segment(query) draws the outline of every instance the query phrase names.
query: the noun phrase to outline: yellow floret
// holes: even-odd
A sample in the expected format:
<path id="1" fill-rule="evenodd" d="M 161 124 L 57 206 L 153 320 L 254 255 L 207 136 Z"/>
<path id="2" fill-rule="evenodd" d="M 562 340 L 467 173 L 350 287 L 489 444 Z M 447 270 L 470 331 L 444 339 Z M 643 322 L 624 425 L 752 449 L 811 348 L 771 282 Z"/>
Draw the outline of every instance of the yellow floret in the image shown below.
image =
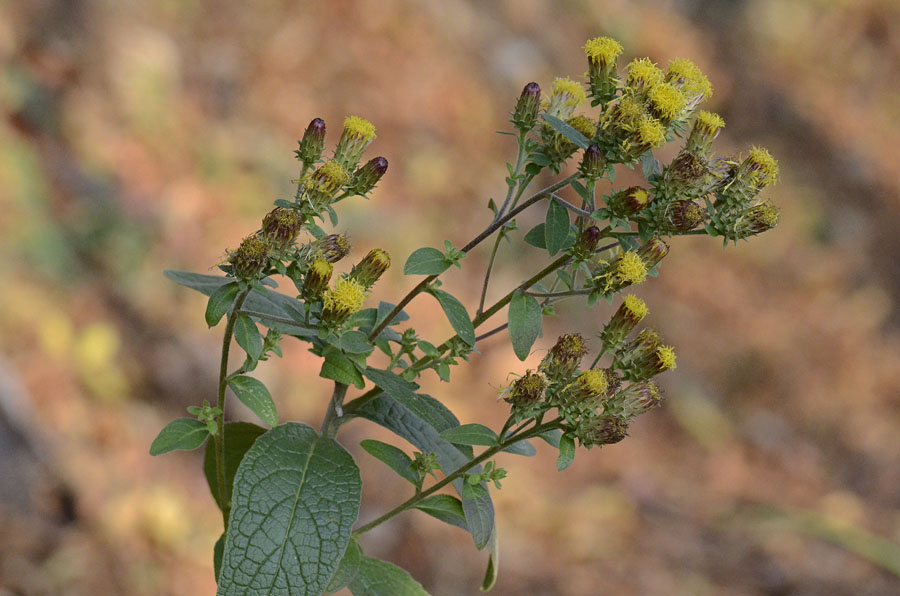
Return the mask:
<path id="1" fill-rule="evenodd" d="M 660 346 L 655 353 L 663 370 L 670 370 L 676 368 L 676 358 L 674 350 L 671 346 Z"/>
<path id="2" fill-rule="evenodd" d="M 637 128 L 638 136 L 641 144 L 648 146 L 652 149 L 662 146 L 665 142 L 665 130 L 661 123 L 656 119 L 645 115 L 640 121 Z"/>
<path id="3" fill-rule="evenodd" d="M 753 147 L 749 153 L 746 161 L 758 177 L 758 183 L 762 186 L 766 186 L 776 181 L 778 175 L 779 169 L 777 162 L 766 149 L 758 147 Z"/>
<path id="4" fill-rule="evenodd" d="M 344 128 L 345 132 L 355 137 L 361 138 L 367 141 L 371 141 L 376 137 L 375 130 L 375 126 L 367 120 L 356 116 L 348 116 L 344 122 Z"/>
<path id="5" fill-rule="evenodd" d="M 615 275 L 618 281 L 633 284 L 641 283 L 645 280 L 648 272 L 646 265 L 639 255 L 634 251 L 626 251 L 621 256 L 616 266 L 616 270 Z"/>
<path id="6" fill-rule="evenodd" d="M 644 206 L 646 206 L 649 201 L 649 196 L 648 192 L 644 189 L 640 187 L 633 187 L 629 192 L 627 196 L 631 201 L 635 205 L 641 208 Z"/>
<path id="7" fill-rule="evenodd" d="M 624 308 L 629 312 L 632 317 L 638 321 L 642 320 L 649 312 L 649 310 L 645 302 L 637 296 L 631 295 L 626 295 L 623 302 Z"/>
<path id="8" fill-rule="evenodd" d="M 726 125 L 725 122 L 721 116 L 715 113 L 703 110 L 702 110 L 697 113 L 696 120 L 698 124 L 702 126 L 713 134 Z"/>
<path id="9" fill-rule="evenodd" d="M 567 123 L 587 138 L 592 139 L 596 132 L 597 126 L 595 122 L 586 116 L 580 115 L 576 115 L 568 120 Z"/>
<path id="10" fill-rule="evenodd" d="M 608 37 L 596 37 L 586 42 L 584 46 L 585 54 L 589 60 L 606 65 L 612 64 L 622 52 L 623 48 L 619 42 L 612 38 Z"/>
<path id="11" fill-rule="evenodd" d="M 313 178 L 321 182 L 324 188 L 330 192 L 334 192 L 345 185 L 350 180 L 350 175 L 345 167 L 336 161 L 332 160 L 325 163 L 314 173 Z"/>
<path id="12" fill-rule="evenodd" d="M 779 212 L 774 206 L 767 202 L 764 202 L 752 208 L 751 213 L 752 217 L 763 223 L 770 228 L 778 224 Z"/>
<path id="13" fill-rule="evenodd" d="M 636 59 L 628 65 L 627 81 L 630 86 L 641 87 L 651 87 L 663 81 L 663 74 L 659 67 L 648 58 Z"/>
<path id="14" fill-rule="evenodd" d="M 593 369 L 582 372 L 576 380 L 577 387 L 589 395 L 594 396 L 599 396 L 605 393 L 609 386 L 608 378 L 604 371 L 596 369 Z"/>
<path id="15" fill-rule="evenodd" d="M 351 314 L 360 310 L 366 297 L 366 290 L 364 286 L 352 278 L 345 277 L 338 280 L 335 284 L 334 288 L 325 293 L 323 300 L 323 304 L 324 310 L 339 313 L 347 313 Z"/>
<path id="16" fill-rule="evenodd" d="M 583 102 L 586 98 L 586 93 L 581 84 L 567 77 L 563 78 L 556 78 L 553 83 L 551 95 L 564 98 L 566 105 L 574 107 Z"/>
<path id="17" fill-rule="evenodd" d="M 707 99 L 712 96 L 713 90 L 712 86 L 708 79 L 696 65 L 690 60 L 679 58 L 675 58 L 668 63 L 665 80 L 680 86 L 685 95 L 692 98 L 701 95 L 703 99 Z"/>
<path id="18" fill-rule="evenodd" d="M 669 120 L 676 117 L 684 108 L 686 103 L 686 99 L 683 93 L 673 85 L 669 83 L 659 83 L 651 88 L 648 94 L 649 99 L 654 111 L 661 117 Z"/>
<path id="19" fill-rule="evenodd" d="M 310 274 L 326 280 L 330 279 L 333 272 L 333 265 L 323 258 L 317 258 L 310 267 Z"/>

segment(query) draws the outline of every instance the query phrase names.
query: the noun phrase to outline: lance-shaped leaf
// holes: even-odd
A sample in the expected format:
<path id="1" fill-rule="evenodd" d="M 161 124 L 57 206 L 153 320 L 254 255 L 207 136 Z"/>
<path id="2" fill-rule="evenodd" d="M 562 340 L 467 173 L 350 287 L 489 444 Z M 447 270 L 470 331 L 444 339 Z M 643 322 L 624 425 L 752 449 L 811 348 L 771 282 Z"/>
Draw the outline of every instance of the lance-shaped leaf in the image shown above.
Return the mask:
<path id="1" fill-rule="evenodd" d="M 444 522 L 458 527 L 468 531 L 465 515 L 461 501 L 457 498 L 450 495 L 441 494 L 438 494 L 427 497 L 414 506 L 414 507 Z"/>
<path id="2" fill-rule="evenodd" d="M 514 294 L 510 302 L 508 314 L 508 328 L 510 337 L 516 356 L 523 361 L 527 358 L 534 343 L 540 334 L 542 326 L 542 311 L 540 305 L 535 297 L 527 295 L 518 289 Z"/>
<path id="3" fill-rule="evenodd" d="M 347 549 L 353 524 L 357 518 L 361 495 L 361 480 L 359 471 L 350 454 L 332 439 L 319 437 L 311 427 L 297 423 L 287 423 L 271 430 L 258 439 L 244 457 L 235 477 L 232 507 L 222 564 L 218 596 L 260 596 L 265 595 L 318 596 L 326 589 Z"/>
<path id="4" fill-rule="evenodd" d="M 218 287 L 210 296 L 205 313 L 205 317 L 207 324 L 211 327 L 215 326 L 230 309 L 239 290 L 239 285 L 235 282 L 231 282 Z"/>
<path id="5" fill-rule="evenodd" d="M 441 290 L 432 290 L 433 295 L 436 297 L 453 328 L 462 340 L 471 346 L 475 345 L 475 333 L 474 328 L 467 311 L 459 300 L 445 291 Z"/>
<path id="6" fill-rule="evenodd" d="M 551 127 L 582 149 L 587 149 L 589 145 L 589 140 L 580 132 L 562 120 L 554 116 L 547 114 L 541 116 Z"/>
<path id="7" fill-rule="evenodd" d="M 557 461 L 557 466 L 559 471 L 562 471 L 568 468 L 574 460 L 575 456 L 575 441 L 573 436 L 569 434 L 565 434 L 561 436 L 559 446 L 559 455 Z"/>
<path id="8" fill-rule="evenodd" d="M 544 235 L 545 245 L 549 255 L 553 256 L 562 249 L 565 244 L 569 234 L 570 226 L 570 221 L 568 213 L 565 207 L 555 199 L 551 199 L 549 203 L 545 222 Z"/>
<path id="9" fill-rule="evenodd" d="M 275 426 L 278 422 L 277 410 L 269 392 L 263 383 L 252 377 L 240 375 L 228 379 L 227 384 L 234 392 L 240 401 L 270 426 Z"/>
<path id="10" fill-rule="evenodd" d="M 410 576 L 408 572 L 387 562 L 367 557 L 362 557 L 356 576 L 350 583 L 348 587 L 353 596 L 429 596 L 423 587 Z"/>
<path id="11" fill-rule="evenodd" d="M 402 450 L 392 445 L 376 440 L 369 439 L 361 441 L 360 446 L 370 454 L 384 463 L 399 475 L 413 484 L 417 485 L 419 481 L 419 475 L 412 467 L 413 460 Z"/>
<path id="12" fill-rule="evenodd" d="M 442 432 L 440 436 L 444 439 L 452 443 L 460 445 L 470 445 L 493 446 L 498 445 L 498 437 L 496 433 L 486 426 L 475 423 L 455 427 Z"/>

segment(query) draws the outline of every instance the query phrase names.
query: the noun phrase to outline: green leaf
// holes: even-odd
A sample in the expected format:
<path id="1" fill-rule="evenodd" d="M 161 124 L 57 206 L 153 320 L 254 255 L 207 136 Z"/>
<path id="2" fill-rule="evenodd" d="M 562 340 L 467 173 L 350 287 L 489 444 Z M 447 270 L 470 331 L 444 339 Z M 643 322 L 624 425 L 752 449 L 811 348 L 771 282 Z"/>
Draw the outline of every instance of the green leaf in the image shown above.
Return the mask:
<path id="1" fill-rule="evenodd" d="M 225 477 L 227 496 L 230 500 L 233 487 L 235 474 L 244 456 L 259 436 L 265 433 L 266 429 L 248 422 L 238 421 L 225 423 Z M 215 441 L 208 441 L 204 453 L 203 469 L 211 494 L 221 510 L 222 504 L 219 499 L 215 458 Z"/>
<path id="2" fill-rule="evenodd" d="M 342 334 L 340 342 L 342 351 L 352 354 L 367 354 L 375 349 L 369 342 L 366 334 L 355 330 L 350 330 Z"/>
<path id="3" fill-rule="evenodd" d="M 418 485 L 419 479 L 418 474 L 413 470 L 412 466 L 413 460 L 402 450 L 392 445 L 376 440 L 367 439 L 360 442 L 360 446 L 371 455 L 384 463 L 402 477 L 414 485 Z"/>
<path id="4" fill-rule="evenodd" d="M 414 507 L 444 522 L 458 527 L 464 530 L 468 530 L 462 504 L 459 499 L 450 495 L 438 494 L 425 498 Z"/>
<path id="5" fill-rule="evenodd" d="M 414 393 L 418 388 L 417 384 L 406 380 L 392 372 L 379 369 L 369 368 L 364 371 L 364 375 L 414 415 L 429 425 L 439 433 L 453 427 L 459 426 L 459 421 L 444 405 L 430 396 Z"/>
<path id="6" fill-rule="evenodd" d="M 439 433 L 442 438 L 454 444 L 471 445 L 494 446 L 498 444 L 498 438 L 495 432 L 489 428 L 480 424 L 475 423 L 458 426 Z"/>
<path id="7" fill-rule="evenodd" d="M 214 577 L 216 582 L 218 583 L 220 575 L 221 566 L 224 550 L 225 536 L 224 532 L 216 542 L 214 546 L 213 556 L 214 570 Z"/>
<path id="8" fill-rule="evenodd" d="M 488 544 L 494 529 L 494 508 L 487 486 L 483 483 L 474 486 L 466 482 L 462 491 L 462 502 L 468 528 L 473 537 L 477 549 L 481 550 Z"/>
<path id="9" fill-rule="evenodd" d="M 390 563 L 367 557 L 362 557 L 356 577 L 350 583 L 348 587 L 353 596 L 429 596 L 423 587 L 410 576 L 408 572 Z"/>
<path id="10" fill-rule="evenodd" d="M 238 344 L 248 355 L 253 361 L 257 361 L 262 354 L 263 348 L 263 339 L 255 322 L 247 316 L 243 314 L 239 314 L 234 327 L 234 335 Z"/>
<path id="11" fill-rule="evenodd" d="M 522 440 L 516 442 L 502 450 L 504 452 L 530 457 L 536 455 L 537 451 L 535 447 L 527 440 Z"/>
<path id="12" fill-rule="evenodd" d="M 167 424 L 153 441 L 150 448 L 150 455 L 155 456 L 175 450 L 192 450 L 201 446 L 209 434 L 205 423 L 191 418 L 179 418 Z"/>
<path id="13" fill-rule="evenodd" d="M 555 255 L 564 246 L 569 234 L 569 228 L 570 222 L 568 211 L 556 200 L 551 198 L 549 203 L 546 217 L 544 233 L 545 237 L 545 246 L 551 256 Z"/>
<path id="14" fill-rule="evenodd" d="M 259 438 L 245 455 L 235 478 L 232 508 L 228 526 L 218 596 L 289 594 L 293 596 L 318 596 L 326 589 L 347 549 L 353 525 L 357 519 L 361 495 L 361 480 L 359 471 L 350 454 L 334 440 L 318 436 L 311 427 L 298 423 L 286 423 L 271 430 Z"/>
<path id="15" fill-rule="evenodd" d="M 539 437 L 550 445 L 559 449 L 562 433 L 559 429 L 552 429 L 538 435 Z"/>
<path id="16" fill-rule="evenodd" d="M 383 320 L 392 312 L 396 305 L 385 301 L 381 301 L 378 306 L 377 313 L 376 325 L 380 325 Z M 402 310 L 396 314 L 390 322 L 389 325 L 394 325 L 410 319 L 409 315 L 404 311 Z"/>
<path id="17" fill-rule="evenodd" d="M 278 422 L 277 410 L 269 392 L 263 383 L 256 379 L 245 375 L 228 378 L 227 383 L 239 400 L 269 426 L 275 426 Z"/>
<path id="18" fill-rule="evenodd" d="M 569 140 L 576 144 L 580 149 L 587 149 L 589 145 L 589 140 L 580 132 L 559 118 L 543 113 L 542 117 L 550 126 Z"/>
<path id="19" fill-rule="evenodd" d="M 484 591 L 489 591 L 495 584 L 497 580 L 499 571 L 499 538 L 497 528 L 495 527 L 488 545 L 489 549 L 489 557 L 488 564 L 480 590 Z"/>
<path id="20" fill-rule="evenodd" d="M 337 570 L 325 590 L 325 593 L 331 593 L 336 592 L 345 587 L 354 579 L 358 572 L 361 560 L 363 556 L 360 548 L 355 538 L 351 540 Z"/>
<path id="21" fill-rule="evenodd" d="M 418 249 L 411 254 L 404 265 L 404 274 L 409 275 L 437 275 L 448 269 L 451 263 L 446 260 L 444 254 L 436 248 L 425 247 Z"/>
<path id="22" fill-rule="evenodd" d="M 565 434 L 560 438 L 559 449 L 559 455 L 557 461 L 557 465 L 558 471 L 562 471 L 568 468 L 574 460 L 575 456 L 575 441 L 573 436 L 569 434 Z"/>
<path id="23" fill-rule="evenodd" d="M 235 282 L 230 282 L 219 287 L 210 295 L 205 314 L 205 319 L 209 327 L 214 327 L 230 309 L 239 290 L 239 285 Z"/>
<path id="24" fill-rule="evenodd" d="M 542 310 L 536 298 L 525 294 L 518 289 L 511 299 L 508 312 L 508 330 L 515 354 L 522 362 L 527 358 L 534 343 L 540 334 L 542 323 Z"/>
<path id="25" fill-rule="evenodd" d="M 329 379 L 348 385 L 353 385 L 359 388 L 363 388 L 365 383 L 361 374 L 354 364 L 348 357 L 337 350 L 332 348 L 327 348 L 324 354 L 325 357 L 319 375 L 324 378 Z"/>
<path id="26" fill-rule="evenodd" d="M 524 240 L 529 245 L 542 249 L 546 249 L 545 236 L 545 223 L 540 223 L 533 228 L 525 235 Z"/>
<path id="27" fill-rule="evenodd" d="M 453 328 L 462 340 L 471 346 L 475 345 L 475 331 L 467 311 L 463 305 L 454 297 L 450 294 L 442 290 L 436 289 L 431 292 L 436 297 Z"/>

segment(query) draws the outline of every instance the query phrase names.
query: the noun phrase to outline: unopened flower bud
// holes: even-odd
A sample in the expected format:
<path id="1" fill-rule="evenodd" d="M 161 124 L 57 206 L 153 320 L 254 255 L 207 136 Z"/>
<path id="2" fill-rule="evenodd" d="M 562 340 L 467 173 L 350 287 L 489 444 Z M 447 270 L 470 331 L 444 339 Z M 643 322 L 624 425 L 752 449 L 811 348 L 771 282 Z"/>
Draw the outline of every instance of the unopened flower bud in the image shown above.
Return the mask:
<path id="1" fill-rule="evenodd" d="M 704 158 L 688 151 L 682 151 L 676 157 L 665 169 L 663 179 L 665 195 L 670 198 L 697 197 L 707 194 L 706 179 L 710 172 L 708 164 Z"/>
<path id="2" fill-rule="evenodd" d="M 574 334 L 566 334 L 559 337 L 556 343 L 549 351 L 542 361 L 539 368 L 543 372 L 553 381 L 567 380 L 574 372 L 587 352 L 584 338 L 579 333 Z"/>
<path id="3" fill-rule="evenodd" d="M 321 298 L 323 294 L 327 289 L 333 272 L 333 266 L 325 258 L 316 258 L 309 267 L 303 279 L 302 294 L 306 300 L 317 300 Z"/>
<path id="4" fill-rule="evenodd" d="M 622 407 L 625 417 L 632 418 L 648 411 L 658 406 L 663 400 L 663 396 L 661 391 L 655 383 L 651 381 L 641 381 L 630 385 L 616 394 L 615 399 L 621 402 Z"/>
<path id="5" fill-rule="evenodd" d="M 622 303 L 602 331 L 600 336 L 603 341 L 604 350 L 610 351 L 619 345 L 645 316 L 650 312 L 644 301 L 633 295 L 626 295 Z"/>
<path id="6" fill-rule="evenodd" d="M 638 213 L 648 206 L 650 199 L 647 190 L 637 186 L 633 186 L 612 195 L 608 201 L 607 206 L 611 214 L 618 217 L 626 217 Z"/>
<path id="7" fill-rule="evenodd" d="M 268 213 L 264 218 L 262 224 L 262 232 L 272 249 L 277 252 L 282 252 L 290 247 L 297 237 L 303 223 L 303 216 L 297 210 L 278 207 Z"/>
<path id="8" fill-rule="evenodd" d="M 777 162 L 766 149 L 758 147 L 753 147 L 738 169 L 737 176 L 752 179 L 755 183 L 757 188 L 760 189 L 773 183 L 777 180 L 779 169 Z"/>
<path id="9" fill-rule="evenodd" d="M 743 213 L 735 225 L 735 239 L 741 239 L 765 232 L 775 227 L 778 223 L 779 213 L 777 209 L 769 201 L 765 201 L 757 205 L 751 207 Z"/>
<path id="10" fill-rule="evenodd" d="M 585 447 L 618 443 L 626 437 L 628 426 L 627 421 L 617 416 L 598 416 L 596 417 L 586 417 L 580 421 L 576 429 L 576 435 Z"/>
<path id="11" fill-rule="evenodd" d="M 605 370 L 591 369 L 583 372 L 563 390 L 560 396 L 561 405 L 565 408 L 581 412 L 592 412 L 597 410 L 608 395 L 608 391 L 610 387 L 610 380 Z"/>
<path id="12" fill-rule="evenodd" d="M 659 263 L 669 252 L 669 247 L 664 241 L 657 237 L 654 237 L 649 240 L 639 249 L 637 253 L 641 258 L 649 270 L 656 267 Z"/>
<path id="13" fill-rule="evenodd" d="M 577 260 L 586 260 L 592 256 L 598 245 L 602 235 L 600 229 L 596 226 L 592 226 L 582 231 L 573 248 L 573 253 Z"/>
<path id="14" fill-rule="evenodd" d="M 582 160 L 579 168 L 582 175 L 586 180 L 595 181 L 602 177 L 606 169 L 602 151 L 596 144 L 592 144 L 583 152 Z"/>
<path id="15" fill-rule="evenodd" d="M 356 116 L 351 116 L 345 119 L 342 135 L 336 148 L 334 159 L 341 164 L 348 170 L 353 170 L 357 165 L 363 153 L 368 146 L 376 137 L 374 125 L 367 120 Z"/>
<path id="16" fill-rule="evenodd" d="M 326 291 L 323 297 L 323 306 L 322 317 L 325 322 L 332 325 L 339 325 L 361 309 L 366 295 L 366 289 L 361 283 L 350 277 L 342 277 L 335 284 L 334 288 Z"/>
<path id="17" fill-rule="evenodd" d="M 612 99 L 615 95 L 617 81 L 616 72 L 616 59 L 623 52 L 623 47 L 615 40 L 609 37 L 598 37 L 590 40 L 584 46 L 585 54 L 588 60 L 588 77 L 590 93 L 597 103 L 604 103 Z"/>
<path id="18" fill-rule="evenodd" d="M 528 370 L 525 375 L 516 380 L 505 397 L 506 401 L 516 407 L 526 409 L 535 405 L 540 402 L 544 395 L 547 383 L 543 376 Z"/>
<path id="19" fill-rule="evenodd" d="M 337 161 L 327 161 L 312 173 L 307 175 L 302 182 L 303 189 L 306 199 L 316 212 L 320 211 L 328 206 L 338 191 L 349 182 L 350 176 L 346 168 Z"/>
<path id="20" fill-rule="evenodd" d="M 657 332 L 649 328 L 645 328 L 639 333 L 637 337 L 624 345 L 620 351 L 623 357 L 623 361 L 627 361 L 635 357 L 639 357 L 645 354 L 655 351 L 660 344 L 661 338 Z"/>
<path id="21" fill-rule="evenodd" d="M 666 206 L 666 229 L 679 233 L 684 233 L 694 229 L 704 221 L 705 213 L 703 209 L 696 203 L 690 200 L 678 200 Z"/>
<path id="22" fill-rule="evenodd" d="M 624 374 L 626 379 L 637 381 L 648 379 L 667 370 L 676 368 L 676 358 L 674 350 L 671 346 L 665 346 L 659 345 L 653 350 L 643 350 L 639 353 L 634 355 L 630 362 L 630 366 L 625 369 Z"/>
<path id="23" fill-rule="evenodd" d="M 355 195 L 364 195 L 372 190 L 388 169 L 388 161 L 383 157 L 378 156 L 372 159 L 360 168 L 353 174 L 351 182 L 348 188 L 348 192 Z"/>
<path id="24" fill-rule="evenodd" d="M 701 110 L 697 113 L 690 133 L 685 148 L 688 152 L 699 155 L 704 155 L 708 154 L 713 141 L 718 135 L 720 131 L 725 125 L 724 120 L 716 113 Z"/>
<path id="25" fill-rule="evenodd" d="M 315 118 L 309 124 L 299 144 L 299 148 L 295 153 L 298 159 L 303 162 L 305 166 L 309 167 L 316 163 L 321 157 L 324 148 L 326 128 L 325 122 L 319 118 Z"/>
<path id="26" fill-rule="evenodd" d="M 349 254 L 351 248 L 347 234 L 331 234 L 322 238 L 315 243 L 314 254 L 323 258 L 330 263 L 334 263 L 341 260 Z"/>
<path id="27" fill-rule="evenodd" d="M 389 254 L 385 251 L 381 249 L 372 249 L 351 271 L 350 276 L 361 284 L 367 289 L 371 288 L 390 266 L 391 262 Z"/>
<path id="28" fill-rule="evenodd" d="M 581 84 L 568 78 L 556 78 L 553 83 L 551 95 L 546 108 L 546 113 L 562 120 L 567 120 L 572 114 L 575 108 L 586 99 L 586 94 Z"/>
<path id="29" fill-rule="evenodd" d="M 254 234 L 244 239 L 236 250 L 230 252 L 228 261 L 231 265 L 234 276 L 239 279 L 246 280 L 258 279 L 266 268 L 270 254 L 270 247 L 265 238 Z"/>
<path id="30" fill-rule="evenodd" d="M 513 113 L 512 122 L 517 129 L 523 132 L 529 131 L 534 127 L 537 122 L 541 100 L 541 90 L 538 84 L 534 82 L 529 82 L 523 89 L 518 100 Z"/>

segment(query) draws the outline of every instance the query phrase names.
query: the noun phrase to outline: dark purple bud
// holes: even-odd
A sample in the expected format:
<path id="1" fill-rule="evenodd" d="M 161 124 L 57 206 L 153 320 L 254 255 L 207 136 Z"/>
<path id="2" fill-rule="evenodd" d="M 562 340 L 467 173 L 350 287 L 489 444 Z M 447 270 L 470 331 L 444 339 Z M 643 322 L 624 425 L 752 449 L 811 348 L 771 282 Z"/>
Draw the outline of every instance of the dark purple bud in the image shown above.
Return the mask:
<path id="1" fill-rule="evenodd" d="M 536 125 L 541 101 L 541 91 L 539 85 L 534 82 L 530 82 L 524 88 L 517 102 L 513 115 L 512 121 L 516 128 L 524 132 L 531 130 Z"/>
<path id="2" fill-rule="evenodd" d="M 591 226 L 583 231 L 575 245 L 574 250 L 575 257 L 581 260 L 586 260 L 594 253 L 601 238 L 601 230 L 596 226 Z"/>
<path id="3" fill-rule="evenodd" d="M 321 157 L 324 148 L 325 140 L 326 126 L 324 120 L 315 117 L 309 124 L 299 144 L 299 148 L 295 153 L 298 159 L 309 167 L 316 163 Z"/>
<path id="4" fill-rule="evenodd" d="M 374 158 L 358 169 L 354 174 L 348 190 L 351 194 L 358 195 L 363 195 L 371 191 L 384 175 L 388 168 L 388 161 L 383 157 L 379 156 Z"/>
<path id="5" fill-rule="evenodd" d="M 588 180 L 595 181 L 601 177 L 605 171 L 605 165 L 602 152 L 597 145 L 591 144 L 584 152 L 580 167 L 580 171 L 583 177 Z"/>

